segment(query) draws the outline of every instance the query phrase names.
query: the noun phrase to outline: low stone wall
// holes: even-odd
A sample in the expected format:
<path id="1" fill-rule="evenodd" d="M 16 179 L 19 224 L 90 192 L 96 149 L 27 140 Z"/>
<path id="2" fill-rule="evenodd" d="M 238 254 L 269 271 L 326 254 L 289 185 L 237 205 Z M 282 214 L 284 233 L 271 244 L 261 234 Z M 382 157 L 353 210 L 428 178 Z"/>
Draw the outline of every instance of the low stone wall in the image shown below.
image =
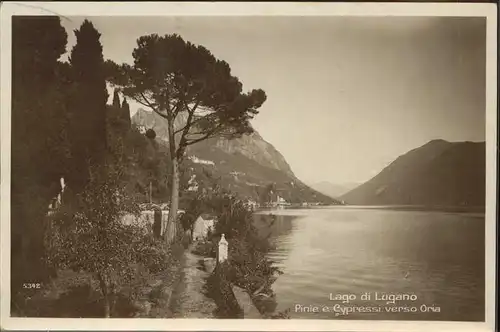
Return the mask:
<path id="1" fill-rule="evenodd" d="M 223 263 L 219 263 L 210 277 L 209 283 L 211 290 L 211 296 L 216 304 L 217 306 L 217 316 L 221 318 L 244 318 L 244 312 L 240 306 L 238 301 L 234 293 L 230 282 L 227 277 L 229 269 L 229 265 L 228 261 Z"/>
<path id="2" fill-rule="evenodd" d="M 140 224 L 145 226 L 150 225 L 152 226 L 154 222 L 154 211 L 150 210 L 145 210 L 147 211 L 141 211 L 141 214 L 139 218 L 137 218 L 133 215 L 131 214 L 127 214 L 122 217 L 122 223 L 126 225 L 130 225 L 136 222 Z"/>
<path id="3" fill-rule="evenodd" d="M 237 286 L 233 285 L 233 292 L 239 304 L 243 311 L 244 318 L 251 319 L 261 319 L 262 316 L 257 308 L 254 303 L 251 297 L 244 289 Z"/>
<path id="4" fill-rule="evenodd" d="M 169 212 L 168 210 L 161 210 L 161 219 L 156 222 L 160 225 L 155 225 L 155 210 L 145 210 L 141 212 L 140 218 L 137 218 L 131 214 L 127 214 L 122 217 L 122 222 L 127 225 L 137 222 L 145 227 L 150 227 L 159 235 L 163 234 L 167 225 L 168 220 Z M 185 212 L 183 210 L 179 211 L 179 215 Z"/>

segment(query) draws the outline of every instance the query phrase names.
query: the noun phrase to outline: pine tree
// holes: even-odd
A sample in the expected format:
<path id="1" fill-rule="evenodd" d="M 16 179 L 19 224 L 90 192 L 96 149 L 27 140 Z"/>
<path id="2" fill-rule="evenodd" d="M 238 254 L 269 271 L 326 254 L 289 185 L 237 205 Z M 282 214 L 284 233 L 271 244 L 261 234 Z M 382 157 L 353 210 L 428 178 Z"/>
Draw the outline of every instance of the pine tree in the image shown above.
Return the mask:
<path id="1" fill-rule="evenodd" d="M 187 147 L 215 137 L 235 138 L 253 131 L 249 121 L 259 113 L 259 109 L 267 98 L 264 90 L 256 89 L 245 93 L 242 89 L 242 84 L 239 79 L 231 74 L 231 69 L 228 63 L 218 59 L 206 48 L 186 41 L 176 34 L 160 36 L 157 33 L 140 37 L 137 41 L 137 47 L 133 50 L 134 66 L 126 64 L 120 66 L 109 61 L 106 65 L 106 74 L 114 85 L 121 86 L 124 94 L 138 102 L 165 119 L 168 126 L 168 133 L 170 177 L 172 181 L 169 212 L 165 238 L 168 243 L 175 238 L 180 189 L 180 169 Z M 186 119 L 180 127 L 176 129 L 176 120 Z"/>

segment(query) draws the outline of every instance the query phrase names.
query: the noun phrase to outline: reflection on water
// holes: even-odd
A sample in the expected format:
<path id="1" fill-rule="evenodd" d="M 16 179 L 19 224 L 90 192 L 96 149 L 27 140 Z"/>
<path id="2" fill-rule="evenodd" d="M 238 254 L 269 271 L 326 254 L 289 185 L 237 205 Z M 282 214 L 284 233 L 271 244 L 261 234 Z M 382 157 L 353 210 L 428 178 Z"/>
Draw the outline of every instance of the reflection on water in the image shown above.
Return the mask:
<path id="1" fill-rule="evenodd" d="M 278 310 L 291 309 L 291 318 L 327 319 L 460 320 L 460 321 L 484 321 L 484 215 L 446 212 L 376 210 L 376 209 L 330 208 L 332 209 L 285 210 L 273 212 L 279 215 L 256 214 L 256 225 L 265 225 L 270 219 L 275 219 L 270 231 L 274 250 L 269 255 L 284 272 L 272 286 L 277 294 Z M 334 298 L 336 294 L 350 294 L 356 296 L 349 304 L 330 300 L 330 292 Z M 382 300 L 383 294 L 404 295 L 407 297 L 404 301 L 388 304 Z M 360 300 L 362 293 L 370 293 L 370 299 Z M 340 306 L 350 306 L 351 309 L 344 309 L 343 315 Z M 358 311 L 345 314 L 345 310 Z"/>
<path id="2" fill-rule="evenodd" d="M 260 236 L 264 237 L 269 236 L 270 238 L 270 244 L 273 249 L 272 256 L 280 256 L 278 257 L 286 256 L 292 248 L 291 244 L 287 240 L 296 226 L 297 225 L 291 221 L 299 217 L 291 215 L 286 216 L 282 215 L 272 215 L 256 214 L 254 217 L 255 223 Z M 278 237 L 282 239 L 282 241 L 277 241 Z"/>

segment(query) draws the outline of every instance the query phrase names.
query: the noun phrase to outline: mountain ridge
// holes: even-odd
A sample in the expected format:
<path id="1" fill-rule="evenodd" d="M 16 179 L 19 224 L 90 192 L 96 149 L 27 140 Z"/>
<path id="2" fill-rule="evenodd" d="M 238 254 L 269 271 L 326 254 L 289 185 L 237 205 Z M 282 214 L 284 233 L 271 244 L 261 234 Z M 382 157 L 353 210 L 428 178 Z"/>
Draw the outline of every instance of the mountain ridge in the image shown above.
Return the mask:
<path id="1" fill-rule="evenodd" d="M 373 178 L 343 195 L 339 198 L 349 204 L 358 205 L 413 205 L 436 206 L 484 206 L 485 200 L 485 142 L 450 142 L 440 139 L 435 139 L 398 157 Z"/>
<path id="2" fill-rule="evenodd" d="M 307 183 L 310 187 L 320 192 L 333 198 L 337 198 L 348 192 L 353 189 L 359 185 L 359 183 L 342 183 L 340 184 L 327 181 L 319 181 L 321 182 Z"/>
<path id="3" fill-rule="evenodd" d="M 224 138 L 211 138 L 187 147 L 185 164 L 189 171 L 190 180 L 194 185 L 203 187 L 205 182 L 212 178 L 217 178 L 226 188 L 252 200 L 260 201 L 265 187 L 273 185 L 277 194 L 292 203 L 317 202 L 325 204 L 339 204 L 339 201 L 315 190 L 305 184 L 295 176 L 290 166 L 278 150 L 271 144 L 264 140 L 258 131 L 229 140 Z M 168 131 L 165 120 L 155 113 L 139 109 L 132 118 L 132 123 L 144 130 L 153 129 L 156 133 L 157 141 L 164 144 L 168 141 Z M 173 127 L 180 128 L 183 124 L 182 118 Z"/>
<path id="4" fill-rule="evenodd" d="M 261 165 L 281 170 L 291 175 L 295 176 L 289 165 L 285 159 L 273 145 L 263 139 L 255 129 L 253 133 L 229 140 L 224 138 L 213 138 L 200 142 L 195 145 L 188 147 L 187 153 L 196 151 L 207 147 L 215 145 L 219 148 L 227 153 L 233 153 L 237 150 L 248 158 L 256 160 Z M 168 131 L 165 120 L 159 114 L 139 108 L 132 118 L 132 122 L 139 126 L 143 126 L 147 129 L 154 129 L 158 137 L 161 141 L 168 142 Z M 180 128 L 184 125 L 185 120 L 182 116 L 178 116 L 174 125 L 175 130 Z"/>

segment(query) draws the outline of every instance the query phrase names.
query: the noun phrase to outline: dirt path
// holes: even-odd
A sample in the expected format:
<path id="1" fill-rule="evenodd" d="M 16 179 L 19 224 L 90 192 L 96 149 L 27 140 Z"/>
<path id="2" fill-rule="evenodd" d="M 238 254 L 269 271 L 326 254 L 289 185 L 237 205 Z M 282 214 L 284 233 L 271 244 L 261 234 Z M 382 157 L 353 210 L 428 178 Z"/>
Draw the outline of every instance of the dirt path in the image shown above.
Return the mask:
<path id="1" fill-rule="evenodd" d="M 203 290 L 208 273 L 202 270 L 199 264 L 200 256 L 196 256 L 191 251 L 192 245 L 185 251 L 181 264 L 180 278 L 174 288 L 169 306 L 172 318 L 214 318 L 213 313 L 216 307 L 215 303 L 204 295 Z"/>

